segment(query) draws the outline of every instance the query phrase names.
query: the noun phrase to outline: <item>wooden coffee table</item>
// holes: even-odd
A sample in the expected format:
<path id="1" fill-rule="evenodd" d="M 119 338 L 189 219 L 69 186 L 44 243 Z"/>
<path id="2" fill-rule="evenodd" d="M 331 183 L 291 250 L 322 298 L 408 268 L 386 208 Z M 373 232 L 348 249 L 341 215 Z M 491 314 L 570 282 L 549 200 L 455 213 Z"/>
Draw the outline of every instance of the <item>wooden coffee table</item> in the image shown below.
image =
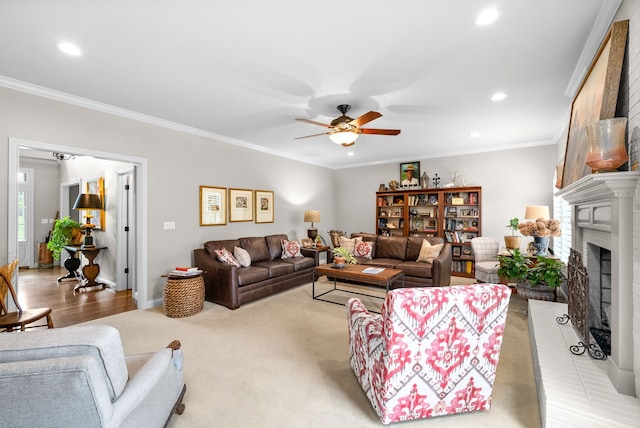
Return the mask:
<path id="1" fill-rule="evenodd" d="M 312 295 L 313 299 L 341 305 L 343 304 L 329 300 L 322 299 L 321 297 L 337 290 L 337 280 L 354 281 L 358 283 L 381 287 L 385 286 L 385 292 L 388 293 L 390 284 L 397 280 L 402 280 L 402 287 L 404 287 L 404 271 L 390 268 L 384 268 L 380 273 L 366 273 L 365 270 L 378 268 L 374 266 L 355 264 L 348 264 L 341 268 L 334 268 L 332 263 L 318 266 L 314 269 L 314 273 L 312 287 Z M 315 294 L 315 283 L 316 279 L 324 275 L 333 278 L 333 288 L 318 295 Z M 377 298 L 381 297 L 369 294 L 340 289 L 343 292 Z"/>

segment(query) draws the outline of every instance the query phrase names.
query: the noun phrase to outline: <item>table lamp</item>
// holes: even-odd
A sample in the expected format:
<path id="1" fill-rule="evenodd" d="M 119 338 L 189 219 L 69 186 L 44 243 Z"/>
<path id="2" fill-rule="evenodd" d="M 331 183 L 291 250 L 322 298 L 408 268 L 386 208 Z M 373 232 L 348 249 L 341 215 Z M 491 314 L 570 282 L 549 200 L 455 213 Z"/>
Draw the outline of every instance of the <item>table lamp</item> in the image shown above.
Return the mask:
<path id="1" fill-rule="evenodd" d="M 72 208 L 74 209 L 80 210 L 83 209 L 88 211 L 84 217 L 87 219 L 86 223 L 82 227 L 85 231 L 83 247 L 96 247 L 93 243 L 93 237 L 91 236 L 91 232 L 95 225 L 91 223 L 91 218 L 94 217 L 90 214 L 89 210 L 102 209 L 102 202 L 98 194 L 79 194 Z"/>
<path id="2" fill-rule="evenodd" d="M 320 222 L 320 212 L 317 210 L 308 210 L 304 212 L 304 222 L 311 222 L 311 226 L 308 230 L 308 237 L 315 242 L 318 235 L 318 230 L 314 227 L 313 222 Z"/>

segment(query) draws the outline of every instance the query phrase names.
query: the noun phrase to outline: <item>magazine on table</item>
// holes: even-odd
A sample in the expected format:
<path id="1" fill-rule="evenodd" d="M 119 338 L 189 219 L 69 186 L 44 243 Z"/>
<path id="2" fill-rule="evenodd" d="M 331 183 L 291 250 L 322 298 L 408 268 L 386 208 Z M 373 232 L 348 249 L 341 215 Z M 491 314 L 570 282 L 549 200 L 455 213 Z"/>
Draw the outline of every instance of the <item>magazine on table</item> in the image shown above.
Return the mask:
<path id="1" fill-rule="evenodd" d="M 365 273 L 370 274 L 378 274 L 384 271 L 385 268 L 369 267 L 370 268 L 366 268 L 361 272 Z"/>

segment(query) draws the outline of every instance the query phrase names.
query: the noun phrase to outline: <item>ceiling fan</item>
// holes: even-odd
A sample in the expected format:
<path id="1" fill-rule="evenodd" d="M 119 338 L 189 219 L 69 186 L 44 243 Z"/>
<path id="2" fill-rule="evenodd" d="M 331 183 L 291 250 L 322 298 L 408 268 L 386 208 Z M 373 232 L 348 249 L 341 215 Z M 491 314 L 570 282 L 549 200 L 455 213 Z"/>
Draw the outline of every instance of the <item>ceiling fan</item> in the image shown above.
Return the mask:
<path id="1" fill-rule="evenodd" d="M 328 134 L 330 139 L 335 143 L 347 147 L 353 145 L 360 134 L 399 135 L 401 130 L 383 129 L 361 128 L 361 126 L 382 116 L 382 114 L 372 111 L 366 113 L 355 119 L 350 118 L 345 114 L 351 109 L 351 105 L 341 104 L 336 107 L 343 115 L 333 120 L 330 124 L 326 124 L 303 118 L 296 118 L 295 120 L 331 129 L 328 132 L 300 137 L 295 138 L 300 139 L 324 135 Z"/>

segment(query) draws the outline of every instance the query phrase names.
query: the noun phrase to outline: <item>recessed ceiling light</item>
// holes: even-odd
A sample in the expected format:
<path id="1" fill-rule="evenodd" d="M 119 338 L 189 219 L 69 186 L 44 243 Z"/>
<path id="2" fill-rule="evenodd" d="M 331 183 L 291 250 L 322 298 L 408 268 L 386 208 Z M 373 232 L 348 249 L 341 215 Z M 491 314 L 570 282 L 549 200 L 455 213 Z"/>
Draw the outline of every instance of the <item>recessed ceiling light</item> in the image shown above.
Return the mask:
<path id="1" fill-rule="evenodd" d="M 471 139 L 472 138 L 477 138 L 481 135 L 480 134 L 479 132 L 473 132 L 469 135 Z"/>
<path id="2" fill-rule="evenodd" d="M 499 17 L 502 12 L 498 9 L 492 8 L 486 10 L 482 12 L 474 19 L 474 23 L 479 26 L 485 26 L 490 24 L 496 21 Z"/>
<path id="3" fill-rule="evenodd" d="M 81 55 L 81 52 L 79 48 L 75 45 L 71 43 L 67 42 L 61 42 L 56 45 L 58 49 L 70 55 L 77 56 Z"/>
<path id="4" fill-rule="evenodd" d="M 350 156 L 354 156 L 354 152 L 348 152 L 347 155 Z"/>
<path id="5" fill-rule="evenodd" d="M 504 93 L 500 92 L 496 93 L 491 97 L 492 102 L 493 101 L 499 101 L 503 100 L 508 96 Z"/>

